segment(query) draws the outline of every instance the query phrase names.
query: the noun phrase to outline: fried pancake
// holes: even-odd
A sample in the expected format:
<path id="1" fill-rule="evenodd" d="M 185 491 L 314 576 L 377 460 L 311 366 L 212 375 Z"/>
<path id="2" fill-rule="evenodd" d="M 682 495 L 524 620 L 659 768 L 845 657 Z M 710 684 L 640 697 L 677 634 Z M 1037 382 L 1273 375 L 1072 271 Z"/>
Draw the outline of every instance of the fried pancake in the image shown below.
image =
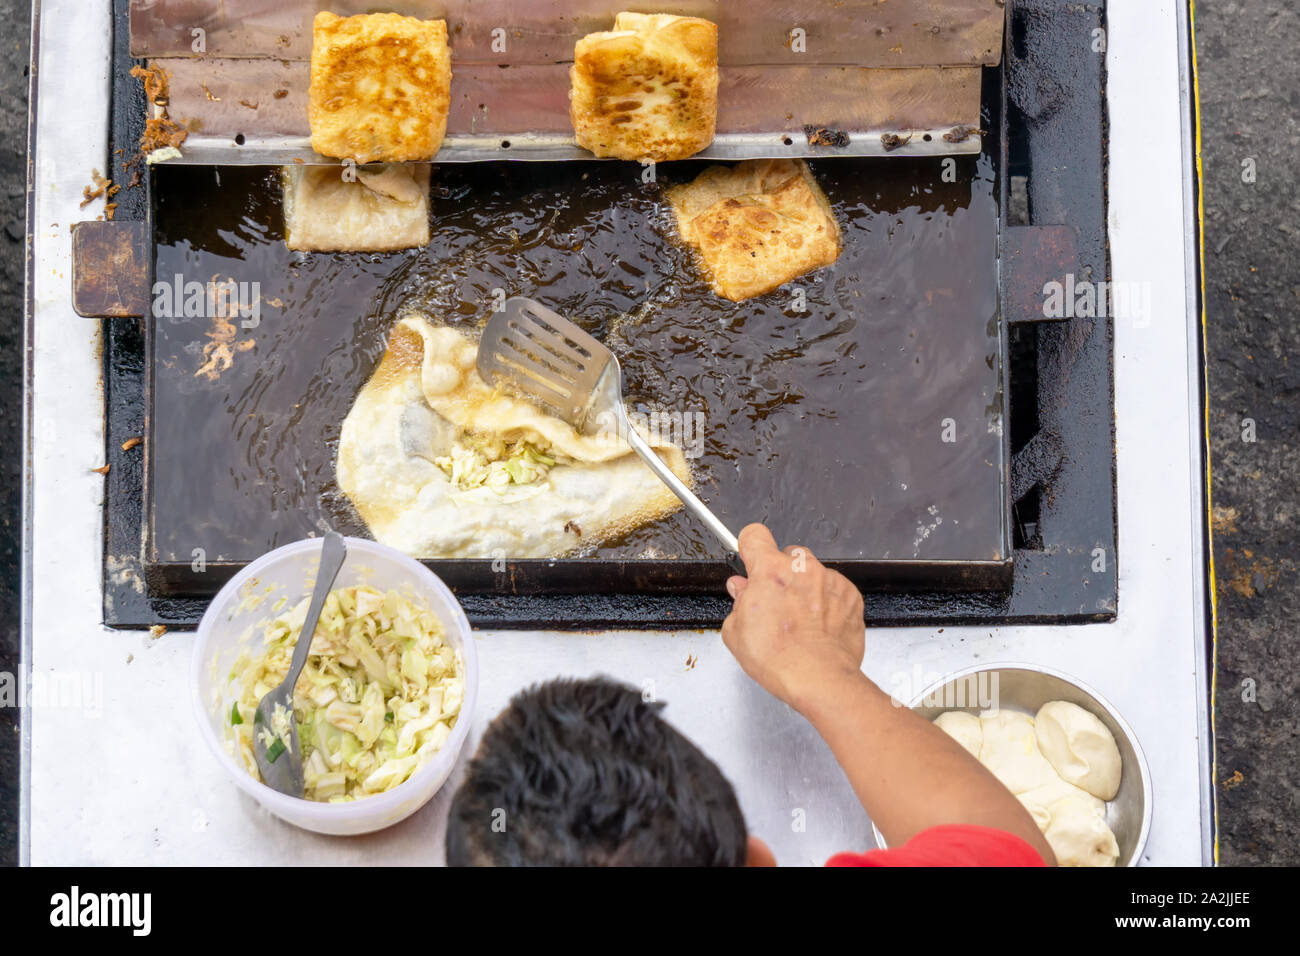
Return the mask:
<path id="1" fill-rule="evenodd" d="M 840 231 L 828 201 L 803 160 L 751 160 L 732 167 L 711 166 L 691 183 L 670 188 L 667 192 L 682 238 L 699 251 L 713 289 L 721 296 L 736 302 L 766 293 L 803 274 L 836 261 L 840 250 Z"/>
<path id="2" fill-rule="evenodd" d="M 682 504 L 621 437 L 611 432 L 585 435 L 530 403 L 484 383 L 476 371 L 477 343 L 461 330 L 432 323 L 426 316 L 410 312 L 396 323 L 379 366 L 357 397 L 341 427 L 337 463 L 337 482 L 378 541 L 421 558 L 553 558 L 593 547 L 679 510 Z M 490 444 L 525 440 L 552 457 L 553 466 L 524 483 L 463 485 L 447 458 L 456 459 L 458 444 L 476 440 Z M 666 441 L 652 441 L 658 454 L 682 481 L 691 484 L 690 470 L 682 449 Z"/>
<path id="3" fill-rule="evenodd" d="M 322 11 L 314 19 L 309 94 L 309 119 L 312 149 L 326 156 L 352 159 L 359 163 L 430 160 L 437 152 L 444 137 L 449 106 L 451 70 L 445 20 L 424 20 L 387 13 L 341 17 Z"/>
<path id="4" fill-rule="evenodd" d="M 707 147 L 715 135 L 718 84 L 717 25 L 704 19 L 663 14 L 623 13 L 617 15 L 613 31 L 590 34 L 577 41 L 571 76 L 571 118 L 577 143 L 600 157 L 659 162 L 685 158 Z"/>
<path id="5" fill-rule="evenodd" d="M 390 251 L 426 245 L 429 241 L 429 197 L 430 167 L 393 165 L 376 170 L 357 168 L 355 181 L 345 180 L 339 167 L 313 166 L 288 166 L 283 169 L 285 239 L 289 249 L 317 251 Z"/>

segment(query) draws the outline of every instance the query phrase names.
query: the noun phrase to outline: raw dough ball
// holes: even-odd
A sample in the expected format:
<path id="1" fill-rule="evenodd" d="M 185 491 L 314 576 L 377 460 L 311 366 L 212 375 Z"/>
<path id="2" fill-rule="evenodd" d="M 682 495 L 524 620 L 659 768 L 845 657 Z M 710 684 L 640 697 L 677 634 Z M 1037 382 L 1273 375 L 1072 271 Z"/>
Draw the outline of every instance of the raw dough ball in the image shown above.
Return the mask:
<path id="1" fill-rule="evenodd" d="M 1026 715 L 1006 710 L 984 711 L 980 716 L 982 741 L 979 759 L 1012 793 L 1017 795 L 1051 783 L 1060 779 L 1052 766 L 1039 751 L 1036 743 L 1034 721 Z"/>
<path id="2" fill-rule="evenodd" d="M 1114 835 L 1105 820 L 1105 809 L 1096 798 L 1087 795 L 1066 797 L 1049 806 L 1050 821 L 1043 833 L 1061 866 L 1084 866 L 1095 867 L 1116 866 L 1120 850 Z"/>
<path id="3" fill-rule="evenodd" d="M 1096 716 L 1075 704 L 1064 701 L 1055 701 L 1042 705 L 1035 720 L 1035 729 L 1039 750 L 1064 781 L 1074 784 L 1101 800 L 1113 800 L 1118 790 L 1122 773 L 1121 759 L 1114 737 Z"/>
<path id="4" fill-rule="evenodd" d="M 1053 782 L 1018 795 L 1017 798 L 1031 814 L 1040 831 L 1046 831 L 1051 821 L 1050 807 L 1068 797 L 1076 797 L 1094 806 L 1104 814 L 1105 804 L 1085 791 L 1057 777 Z"/>
<path id="5" fill-rule="evenodd" d="M 974 715 L 961 711 L 950 711 L 940 714 L 933 723 L 955 740 L 975 758 L 979 760 L 983 737 L 980 719 Z"/>

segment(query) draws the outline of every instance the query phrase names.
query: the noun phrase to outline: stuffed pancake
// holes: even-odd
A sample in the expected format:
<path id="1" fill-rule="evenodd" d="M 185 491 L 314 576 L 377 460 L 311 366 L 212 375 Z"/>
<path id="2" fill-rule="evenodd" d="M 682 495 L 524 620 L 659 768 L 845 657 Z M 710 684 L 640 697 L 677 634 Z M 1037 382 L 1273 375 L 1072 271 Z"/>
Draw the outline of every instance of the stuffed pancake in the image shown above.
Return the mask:
<path id="1" fill-rule="evenodd" d="M 584 434 L 525 400 L 483 382 L 476 370 L 477 341 L 458 329 L 432 324 L 426 317 L 410 313 L 396 324 L 378 368 L 359 394 L 342 427 L 337 464 L 338 483 L 378 541 L 422 558 L 547 558 L 585 550 L 674 512 L 681 503 L 616 433 Z M 691 483 L 685 456 L 676 445 L 652 442 L 657 453 L 682 480 Z"/>

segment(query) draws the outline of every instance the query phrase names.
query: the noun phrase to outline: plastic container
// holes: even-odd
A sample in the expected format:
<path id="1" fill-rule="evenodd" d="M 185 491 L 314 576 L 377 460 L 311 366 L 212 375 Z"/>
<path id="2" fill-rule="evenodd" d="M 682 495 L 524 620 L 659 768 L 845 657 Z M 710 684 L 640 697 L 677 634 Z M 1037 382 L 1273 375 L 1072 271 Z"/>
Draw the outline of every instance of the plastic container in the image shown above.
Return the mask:
<path id="1" fill-rule="evenodd" d="M 251 776 L 226 748 L 225 722 L 232 698 L 225 681 L 234 659 L 245 645 L 240 639 L 254 628 L 250 641 L 259 639 L 256 627 L 275 615 L 272 607 L 282 595 L 294 603 L 311 592 L 319 563 L 321 539 L 307 539 L 281 547 L 252 562 L 221 589 L 200 622 L 191 667 L 192 700 L 199 731 L 212 754 L 235 785 L 283 820 L 308 830 L 331 835 L 363 834 L 388 827 L 411 815 L 433 797 L 450 775 L 464 745 L 477 700 L 478 669 L 475 645 L 466 616 L 447 586 L 422 564 L 401 552 L 369 540 L 346 538 L 347 556 L 334 587 L 367 584 L 382 590 L 397 589 L 405 598 L 424 603 L 441 621 L 448 642 L 461 652 L 465 673 L 464 695 L 459 717 L 442 749 L 410 778 L 390 791 L 340 804 L 311 801 L 278 793 Z"/>

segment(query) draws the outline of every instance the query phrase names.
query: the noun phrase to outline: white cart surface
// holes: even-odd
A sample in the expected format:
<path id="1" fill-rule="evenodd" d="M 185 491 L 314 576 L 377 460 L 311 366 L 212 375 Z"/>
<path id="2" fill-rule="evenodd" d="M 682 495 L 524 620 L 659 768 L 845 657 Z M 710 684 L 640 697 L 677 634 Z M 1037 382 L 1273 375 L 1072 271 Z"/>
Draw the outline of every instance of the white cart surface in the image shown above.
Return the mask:
<path id="1" fill-rule="evenodd" d="M 109 0 L 42 0 L 37 31 L 38 66 L 28 410 L 24 662 L 33 689 L 53 689 L 24 713 L 21 857 L 33 864 L 440 864 L 446 810 L 459 775 L 421 812 L 387 832 L 347 839 L 317 836 L 279 822 L 229 784 L 195 732 L 187 682 L 192 634 L 113 631 L 101 625 L 102 521 L 104 433 L 99 322 L 76 316 L 70 302 L 70 234 L 90 171 L 106 165 L 111 31 Z M 1149 761 L 1154 794 L 1152 828 L 1142 863 L 1191 866 L 1213 860 L 1205 511 L 1196 232 L 1186 8 L 1174 0 L 1110 3 L 1108 11 L 1109 223 L 1113 281 L 1150 284 L 1153 312 L 1149 321 L 1117 321 L 1114 328 L 1119 550 L 1119 613 L 1114 623 L 1082 626 L 869 629 L 865 672 L 901 696 L 971 663 L 1012 661 L 1044 664 L 1080 678 L 1107 696 L 1134 728 Z M 801 718 L 748 681 L 712 631 L 590 633 L 477 631 L 483 681 L 466 754 L 490 719 L 519 688 L 559 675 L 607 674 L 639 686 L 651 681 L 669 719 L 713 757 L 734 783 L 750 829 L 770 843 L 780 864 L 820 865 L 834 852 L 872 846 L 870 823 L 826 747 Z M 102 116 L 90 127 L 69 118 Z"/>

